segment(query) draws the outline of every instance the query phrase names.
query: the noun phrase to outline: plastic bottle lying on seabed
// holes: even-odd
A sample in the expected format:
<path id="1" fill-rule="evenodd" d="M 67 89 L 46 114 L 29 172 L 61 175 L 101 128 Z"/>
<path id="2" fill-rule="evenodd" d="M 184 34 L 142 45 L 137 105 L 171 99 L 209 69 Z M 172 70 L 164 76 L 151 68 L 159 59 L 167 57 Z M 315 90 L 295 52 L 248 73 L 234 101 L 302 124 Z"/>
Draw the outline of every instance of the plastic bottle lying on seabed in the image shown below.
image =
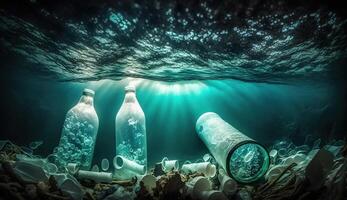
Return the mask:
<path id="1" fill-rule="evenodd" d="M 269 154 L 265 148 L 230 125 L 215 113 L 207 112 L 200 116 L 196 123 L 196 130 L 199 136 L 205 144 L 215 159 L 222 168 L 226 170 L 227 174 L 235 180 L 242 183 L 250 183 L 259 180 L 266 172 L 270 163 Z"/>

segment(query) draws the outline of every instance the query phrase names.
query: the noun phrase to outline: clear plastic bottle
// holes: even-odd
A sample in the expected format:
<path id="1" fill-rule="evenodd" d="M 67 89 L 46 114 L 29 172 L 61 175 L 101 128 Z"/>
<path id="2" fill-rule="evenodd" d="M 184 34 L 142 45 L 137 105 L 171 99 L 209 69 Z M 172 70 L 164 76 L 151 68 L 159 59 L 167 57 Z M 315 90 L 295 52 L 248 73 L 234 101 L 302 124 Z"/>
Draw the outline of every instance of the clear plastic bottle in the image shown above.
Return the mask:
<path id="1" fill-rule="evenodd" d="M 99 123 L 98 117 L 94 108 L 93 101 L 94 95 L 94 91 L 89 89 L 85 89 L 78 103 L 72 108 L 67 112 L 65 120 L 63 127 L 60 141 L 59 146 L 55 148 L 54 153 L 55 157 L 55 161 L 60 168 L 67 166 L 68 163 L 75 163 L 80 165 L 81 169 L 89 170 L 90 169 L 93 157 L 95 143 L 97 135 Z"/>
<path id="2" fill-rule="evenodd" d="M 269 155 L 266 149 L 255 141 L 248 137 L 232 126 L 223 120 L 217 113 L 207 112 L 200 116 L 196 124 L 196 130 L 198 134 L 216 160 L 225 170 L 229 176 L 242 183 L 250 183 L 258 180 L 262 178 L 268 169 L 269 165 Z"/>
<path id="3" fill-rule="evenodd" d="M 147 169 L 147 148 L 146 135 L 145 116 L 143 111 L 137 100 L 136 95 L 135 87 L 131 85 L 125 86 L 125 97 L 122 105 L 116 116 L 115 124 L 116 134 L 116 155 L 121 156 L 137 164 L 144 166 L 145 169 Z M 122 179 L 127 179 L 132 177 L 137 172 L 131 173 L 125 173 L 118 171 L 116 167 L 116 177 Z M 117 174 L 122 176 L 117 176 Z"/>

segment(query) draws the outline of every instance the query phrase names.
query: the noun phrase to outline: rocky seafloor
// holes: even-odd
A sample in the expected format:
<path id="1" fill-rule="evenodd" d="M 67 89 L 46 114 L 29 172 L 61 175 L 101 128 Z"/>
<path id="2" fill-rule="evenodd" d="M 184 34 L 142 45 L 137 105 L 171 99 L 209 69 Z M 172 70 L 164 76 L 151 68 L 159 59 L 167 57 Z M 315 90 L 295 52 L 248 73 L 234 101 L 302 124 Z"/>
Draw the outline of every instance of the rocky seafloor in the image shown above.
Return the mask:
<path id="1" fill-rule="evenodd" d="M 164 172 L 159 162 L 151 169 L 148 176 L 154 177 L 154 181 L 150 182 L 142 177 L 135 177 L 130 180 L 114 180 L 105 182 L 79 177 L 77 172 L 59 170 L 45 159 L 31 153 L 9 141 L 0 141 L 0 199 L 20 200 L 25 199 L 86 199 L 97 200 L 105 199 L 109 200 L 116 199 L 240 199 L 244 200 L 259 199 L 331 199 L 347 199 L 347 146 L 345 141 L 331 141 L 321 146 L 321 140 L 316 140 L 311 143 L 298 146 L 287 140 L 276 141 L 270 149 L 271 166 L 264 178 L 256 183 L 247 185 L 238 183 L 232 180 L 229 185 L 223 183 L 221 170 L 217 170 L 216 174 L 212 176 L 207 176 L 203 173 L 195 172 L 186 173 L 181 170 L 171 170 Z M 204 179 L 206 186 L 198 186 L 197 179 Z M 209 162 L 219 167 L 212 158 Z"/>

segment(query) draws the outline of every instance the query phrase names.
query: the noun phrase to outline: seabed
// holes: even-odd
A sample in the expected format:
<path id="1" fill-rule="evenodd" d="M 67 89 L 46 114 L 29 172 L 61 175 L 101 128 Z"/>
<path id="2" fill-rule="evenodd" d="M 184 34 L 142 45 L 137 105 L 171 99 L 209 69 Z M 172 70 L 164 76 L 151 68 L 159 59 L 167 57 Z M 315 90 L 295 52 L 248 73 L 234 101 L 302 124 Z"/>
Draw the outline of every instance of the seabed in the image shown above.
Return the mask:
<path id="1" fill-rule="evenodd" d="M 0 187 L 1 199 L 11 199 L 15 200 L 30 199 L 86 199 L 90 200 L 113 199 L 209 199 L 205 196 L 193 196 L 186 185 L 196 177 L 205 175 L 201 173 L 184 173 L 180 170 L 163 172 L 159 162 L 149 170 L 149 174 L 155 176 L 155 187 L 150 189 L 138 178 L 123 181 L 115 180 L 109 183 L 97 183 L 93 180 L 83 179 L 73 175 L 59 172 L 51 173 L 49 169 L 34 163 L 26 162 L 22 157 L 38 159 L 37 155 L 28 154 L 25 150 L 9 141 L 2 141 L 0 156 Z M 315 142 L 311 146 L 307 145 L 296 146 L 288 141 L 279 141 L 270 147 L 271 165 L 265 177 L 256 183 L 248 184 L 237 184 L 232 186 L 237 187 L 234 192 L 220 196 L 210 196 L 210 199 L 235 199 L 250 200 L 265 199 L 269 200 L 284 199 L 346 199 L 347 195 L 347 146 L 345 141 L 333 141 L 320 148 L 320 140 Z M 217 174 L 213 177 L 208 178 L 211 184 L 210 191 L 217 191 L 222 194 L 217 169 Z"/>

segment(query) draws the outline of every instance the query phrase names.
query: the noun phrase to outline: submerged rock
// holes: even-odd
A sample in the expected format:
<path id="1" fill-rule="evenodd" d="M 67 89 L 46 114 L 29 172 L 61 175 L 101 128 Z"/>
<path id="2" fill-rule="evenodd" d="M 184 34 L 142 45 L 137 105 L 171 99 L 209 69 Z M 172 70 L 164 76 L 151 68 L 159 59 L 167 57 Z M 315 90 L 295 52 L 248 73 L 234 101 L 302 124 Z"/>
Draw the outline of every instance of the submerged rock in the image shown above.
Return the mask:
<path id="1" fill-rule="evenodd" d="M 324 149 L 320 149 L 306 167 L 305 174 L 310 183 L 310 189 L 315 190 L 319 189 L 324 183 L 326 177 L 329 172 L 332 168 L 333 167 L 333 163 L 334 155 L 330 152 Z"/>

